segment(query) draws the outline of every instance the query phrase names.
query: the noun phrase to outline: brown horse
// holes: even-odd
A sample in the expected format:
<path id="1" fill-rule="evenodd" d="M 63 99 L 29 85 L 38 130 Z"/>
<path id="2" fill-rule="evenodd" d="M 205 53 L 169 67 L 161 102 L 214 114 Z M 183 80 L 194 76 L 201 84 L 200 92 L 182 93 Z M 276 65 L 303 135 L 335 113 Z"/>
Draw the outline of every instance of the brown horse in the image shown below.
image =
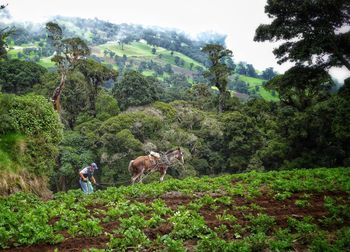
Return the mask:
<path id="1" fill-rule="evenodd" d="M 144 175 L 154 171 L 159 171 L 161 175 L 160 180 L 162 182 L 167 171 L 167 168 L 173 164 L 177 161 L 180 161 L 183 165 L 184 161 L 183 153 L 179 148 L 172 150 L 168 151 L 164 154 L 160 155 L 160 157 L 155 155 L 141 156 L 137 157 L 135 160 L 131 160 L 129 164 L 128 170 L 129 170 L 132 176 L 131 181 L 133 185 L 135 181 L 142 182 Z"/>

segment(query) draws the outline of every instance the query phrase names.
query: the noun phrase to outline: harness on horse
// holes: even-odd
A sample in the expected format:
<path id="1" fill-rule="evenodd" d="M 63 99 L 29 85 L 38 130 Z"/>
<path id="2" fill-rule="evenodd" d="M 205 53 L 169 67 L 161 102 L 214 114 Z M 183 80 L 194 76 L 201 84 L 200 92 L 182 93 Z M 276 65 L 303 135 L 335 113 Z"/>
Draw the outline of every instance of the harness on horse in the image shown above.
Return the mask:
<path id="1" fill-rule="evenodd" d="M 168 166 L 172 165 L 167 155 L 164 153 L 159 154 L 159 153 L 151 151 L 149 155 L 148 155 L 150 159 L 153 163 L 153 165 L 149 172 L 149 173 L 155 171 L 158 167 L 163 165 Z M 152 158 L 154 160 L 151 160 L 151 156 Z"/>
<path id="2" fill-rule="evenodd" d="M 171 150 L 164 153 L 163 152 L 159 153 L 151 151 L 147 156 L 140 156 L 135 160 L 131 160 L 128 168 L 132 175 L 132 184 L 137 180 L 142 182 L 143 179 L 155 171 L 159 171 L 162 174 L 161 179 L 162 182 L 168 167 L 173 165 L 175 161 L 180 161 L 183 165 L 183 155 L 179 147 L 178 149 Z M 137 163 L 134 167 L 134 163 L 137 159 Z M 133 167 L 136 169 L 133 171 Z"/>

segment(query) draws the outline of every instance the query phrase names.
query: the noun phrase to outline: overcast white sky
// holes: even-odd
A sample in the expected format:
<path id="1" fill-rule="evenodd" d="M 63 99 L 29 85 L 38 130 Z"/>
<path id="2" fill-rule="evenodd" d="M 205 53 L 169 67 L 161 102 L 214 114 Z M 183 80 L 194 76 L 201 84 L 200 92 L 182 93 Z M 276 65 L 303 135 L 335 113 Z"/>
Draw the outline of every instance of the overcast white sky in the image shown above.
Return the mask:
<path id="1" fill-rule="evenodd" d="M 193 36 L 204 31 L 212 31 L 227 34 L 227 38 L 226 43 L 228 48 L 233 51 L 235 62 L 241 61 L 245 61 L 254 65 L 258 70 L 262 70 L 270 66 L 281 73 L 288 69 L 292 64 L 278 65 L 272 51 L 276 45 L 268 42 L 260 43 L 253 41 L 255 30 L 260 23 L 269 23 L 270 21 L 264 11 L 266 0 L 176 0 L 169 1 L 165 0 L 97 0 L 95 1 L 87 0 L 0 0 L 1 4 L 8 3 L 8 9 L 15 20 L 44 21 L 52 16 L 57 15 L 87 18 L 97 18 L 115 23 L 128 23 L 139 24 L 147 26 L 156 26 L 179 29 Z M 338 79 L 342 79 L 346 76 L 350 76 L 350 72 L 344 69 L 342 70 L 332 70 L 333 74 Z"/>

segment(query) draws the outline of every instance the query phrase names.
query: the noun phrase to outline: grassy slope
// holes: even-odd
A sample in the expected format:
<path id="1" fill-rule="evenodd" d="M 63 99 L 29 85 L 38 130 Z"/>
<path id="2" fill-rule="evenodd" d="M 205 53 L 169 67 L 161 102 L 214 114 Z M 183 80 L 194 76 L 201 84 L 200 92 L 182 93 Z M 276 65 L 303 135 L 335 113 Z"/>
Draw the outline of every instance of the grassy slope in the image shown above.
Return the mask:
<path id="1" fill-rule="evenodd" d="M 10 43 L 10 49 L 8 52 L 8 54 L 11 59 L 15 59 L 18 58 L 16 53 L 23 52 L 24 47 L 25 48 L 28 48 L 39 47 L 38 42 L 37 42 L 33 44 L 23 44 L 20 46 L 13 45 L 13 43 Z M 37 63 L 46 68 L 50 68 L 55 66 L 55 64 L 51 61 L 51 57 L 43 57 L 45 58 L 40 58 L 40 61 L 38 62 Z M 29 58 L 33 58 L 34 56 L 33 52 L 29 57 Z"/>
<path id="2" fill-rule="evenodd" d="M 98 51 L 97 56 L 102 57 L 104 56 L 103 53 L 104 50 L 110 50 L 116 53 L 120 57 L 125 54 L 128 58 L 132 58 L 138 61 L 147 61 L 152 60 L 163 65 L 168 63 L 174 65 L 175 65 L 175 55 L 185 61 L 184 68 L 190 70 L 190 64 L 193 63 L 193 67 L 198 66 L 205 68 L 203 65 L 184 55 L 178 52 L 174 52 L 173 56 L 171 55 L 169 50 L 159 47 L 156 48 L 156 53 L 152 55 L 152 48 L 151 46 L 141 42 L 134 42 L 128 45 L 124 45 L 123 50 L 119 44 L 115 43 L 109 43 L 101 45 L 95 47 L 95 51 Z M 278 101 L 278 97 L 274 96 L 262 86 L 264 80 L 256 78 L 240 75 L 240 79 L 250 84 L 250 90 L 254 90 L 255 86 L 260 86 L 258 93 L 265 99 L 271 101 Z M 148 70 L 143 72 L 144 75 L 149 76 L 154 74 L 154 72 Z M 162 54 L 162 58 L 159 58 L 159 54 Z"/>
<path id="3" fill-rule="evenodd" d="M 239 79 L 245 82 L 249 83 L 249 89 L 251 90 L 255 89 L 256 85 L 260 87 L 258 92 L 256 92 L 262 96 L 265 100 L 272 101 L 279 101 L 278 96 L 272 96 L 271 92 L 267 91 L 262 85 L 265 80 L 251 77 L 243 75 L 240 75 Z"/>
<path id="4" fill-rule="evenodd" d="M 12 223 L 2 230 L 3 234 L 0 240 L 0 246 L 6 246 L 38 244 L 25 248 L 39 251 L 68 248 L 78 250 L 91 247 L 117 249 L 121 251 L 131 248 L 149 251 L 159 250 L 166 251 L 180 251 L 181 246 L 191 251 L 302 251 L 310 249 L 314 251 L 329 251 L 331 245 L 341 251 L 349 250 L 350 232 L 350 168 L 328 169 L 320 169 L 259 173 L 255 172 L 217 177 L 189 178 L 182 180 L 169 179 L 161 183 L 157 182 L 144 185 L 113 187 L 84 197 L 79 190 L 56 194 L 54 200 L 44 201 L 20 194 L 0 200 L 0 219 L 8 219 Z M 59 243 L 51 245 L 44 241 L 52 243 Z"/>
<path id="5" fill-rule="evenodd" d="M 181 59 L 185 61 L 184 69 L 190 69 L 190 64 L 193 63 L 194 67 L 197 66 L 204 67 L 203 65 L 196 61 L 183 54 L 178 52 L 174 52 L 173 56 L 171 55 L 171 51 L 161 47 L 156 47 L 156 53 L 152 55 L 152 47 L 146 43 L 140 42 L 133 42 L 130 44 L 124 45 L 122 51 L 122 47 L 117 43 L 107 43 L 96 47 L 100 52 L 96 55 L 103 58 L 103 51 L 107 49 L 112 51 L 116 53 L 116 55 L 121 56 L 125 55 L 129 58 L 135 58 L 141 60 L 146 60 L 144 61 L 151 60 L 161 63 L 163 65 L 167 64 L 167 63 L 175 65 L 175 57 L 177 56 Z M 162 58 L 159 58 L 160 53 L 162 56 Z"/>

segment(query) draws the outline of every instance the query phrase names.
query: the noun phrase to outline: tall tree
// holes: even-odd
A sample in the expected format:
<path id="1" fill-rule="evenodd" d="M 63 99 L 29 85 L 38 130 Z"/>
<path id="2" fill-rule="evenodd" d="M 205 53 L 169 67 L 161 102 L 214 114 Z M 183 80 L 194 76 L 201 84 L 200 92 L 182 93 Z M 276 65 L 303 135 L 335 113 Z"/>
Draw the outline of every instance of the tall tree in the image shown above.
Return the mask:
<path id="1" fill-rule="evenodd" d="M 293 62 L 302 63 L 307 62 L 325 68 L 333 66 L 344 66 L 350 70 L 350 31 L 347 29 L 350 24 L 350 4 L 349 0 L 297 0 L 292 1 L 280 0 L 268 0 L 264 10 L 273 21 L 269 24 L 261 24 L 256 30 L 254 41 L 269 41 L 283 40 L 283 42 L 278 48 L 274 49 L 274 53 L 279 60 L 278 63 L 282 63 L 289 60 Z"/>
<path id="2" fill-rule="evenodd" d="M 212 84 L 213 84 L 218 88 L 219 92 L 219 105 L 218 109 L 220 113 L 224 111 L 225 101 L 226 97 L 230 95 L 227 90 L 228 77 L 232 69 L 229 68 L 224 62 L 225 58 L 232 56 L 232 51 L 225 49 L 222 45 L 214 44 L 208 44 L 201 50 L 209 55 L 209 59 L 211 64 L 210 65 L 209 70 L 204 73 L 204 76 L 208 78 Z"/>
<path id="3" fill-rule="evenodd" d="M 7 49 L 6 39 L 7 37 L 15 32 L 15 29 L 13 28 L 6 27 L 4 28 L 0 28 L 0 60 L 3 59 L 7 59 L 7 52 L 6 47 Z M 4 11 L 5 7 L 6 9 L 7 4 L 5 5 L 0 5 L 0 11 Z"/>
<path id="4" fill-rule="evenodd" d="M 98 93 L 98 89 L 102 86 L 104 82 L 111 79 L 115 80 L 118 74 L 115 70 L 107 68 L 107 67 L 93 60 L 89 59 L 79 65 L 78 70 L 85 76 L 86 80 L 90 85 L 89 90 L 90 88 L 89 95 L 90 111 L 95 118 L 96 114 L 96 100 Z"/>
<path id="5" fill-rule="evenodd" d="M 246 63 L 242 62 L 239 62 L 236 67 L 235 70 L 236 73 L 242 75 L 247 75 L 247 72 Z"/>
<path id="6" fill-rule="evenodd" d="M 248 64 L 246 65 L 247 69 L 247 76 L 253 77 L 257 77 L 257 74 L 255 69 L 253 65 L 252 64 Z"/>
<path id="7" fill-rule="evenodd" d="M 280 100 L 283 105 L 291 106 L 295 108 L 301 112 L 312 105 L 325 100 L 330 97 L 330 92 L 331 88 L 334 84 L 329 74 L 325 70 L 318 68 L 313 68 L 301 66 L 297 66 L 290 69 L 282 75 L 280 75 L 274 78 L 266 84 L 266 87 L 279 93 Z"/>
<path id="8" fill-rule="evenodd" d="M 278 74 L 273 70 L 273 67 L 269 67 L 267 68 L 262 72 L 261 77 L 262 78 L 266 80 L 270 80 Z"/>
<path id="9" fill-rule="evenodd" d="M 86 43 L 81 39 L 77 37 L 71 38 L 63 39 L 63 33 L 61 27 L 57 24 L 52 22 L 46 23 L 46 28 L 48 32 L 48 37 L 54 47 L 56 51 L 55 55 L 51 60 L 56 63 L 59 73 L 60 71 L 61 78 L 59 86 L 56 88 L 52 97 L 52 101 L 55 109 L 59 112 L 61 107 L 60 102 L 60 97 L 65 84 L 66 79 L 68 73 L 76 67 L 81 61 L 81 59 L 90 54 L 90 50 Z"/>

